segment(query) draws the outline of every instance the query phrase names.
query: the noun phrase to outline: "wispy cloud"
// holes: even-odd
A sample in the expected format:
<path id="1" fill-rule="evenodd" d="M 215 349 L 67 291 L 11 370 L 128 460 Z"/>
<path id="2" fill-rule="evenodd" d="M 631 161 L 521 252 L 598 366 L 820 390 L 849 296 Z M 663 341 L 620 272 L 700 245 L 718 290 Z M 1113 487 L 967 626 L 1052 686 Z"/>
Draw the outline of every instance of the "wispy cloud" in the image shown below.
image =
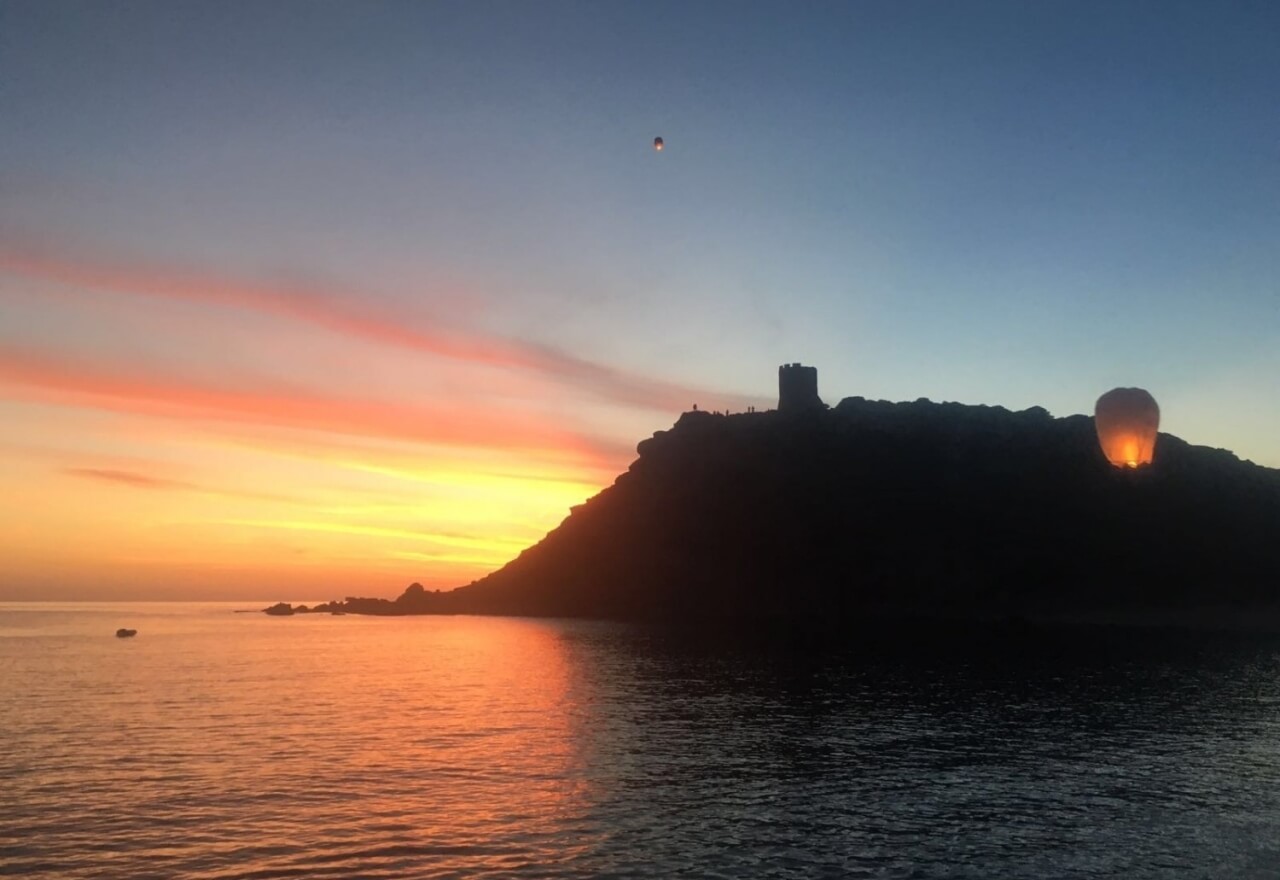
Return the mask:
<path id="1" fill-rule="evenodd" d="M 66 467 L 61 469 L 61 474 L 143 490 L 181 491 L 221 497 L 262 501 L 297 503 L 302 499 L 282 494 L 248 491 L 207 486 L 196 483 L 159 477 L 135 471 L 112 468 L 82 467 Z"/>
<path id="2" fill-rule="evenodd" d="M 196 484 L 180 481 L 149 476 L 141 473 L 115 469 L 71 467 L 62 469 L 63 474 L 111 483 L 116 483 L 135 488 L 158 490 L 200 490 Z"/>
<path id="3" fill-rule="evenodd" d="M 681 411 L 693 401 L 739 410 L 762 402 L 759 398 L 718 392 L 638 375 L 565 352 L 555 346 L 476 333 L 438 323 L 428 326 L 405 315 L 377 311 L 352 292 L 315 284 L 300 285 L 266 284 L 209 273 L 151 265 L 135 265 L 96 260 L 67 259 L 33 247 L 0 243 L 0 272 L 71 286 L 121 294 L 210 303 L 287 317 L 351 337 L 469 363 L 533 372 L 586 390 L 617 403 L 654 409 Z"/>
<path id="4" fill-rule="evenodd" d="M 614 443 L 573 433 L 549 417 L 526 413 L 444 405 L 399 405 L 370 400 L 356 400 L 291 389 L 224 387 L 138 375 L 97 365 L 79 365 L 0 345 L 0 382 L 18 396 L 109 411 L 165 418 L 251 424 L 320 431 L 338 435 L 380 438 L 446 446 L 491 448 L 572 455 L 587 460 L 618 461 L 630 451 Z"/>

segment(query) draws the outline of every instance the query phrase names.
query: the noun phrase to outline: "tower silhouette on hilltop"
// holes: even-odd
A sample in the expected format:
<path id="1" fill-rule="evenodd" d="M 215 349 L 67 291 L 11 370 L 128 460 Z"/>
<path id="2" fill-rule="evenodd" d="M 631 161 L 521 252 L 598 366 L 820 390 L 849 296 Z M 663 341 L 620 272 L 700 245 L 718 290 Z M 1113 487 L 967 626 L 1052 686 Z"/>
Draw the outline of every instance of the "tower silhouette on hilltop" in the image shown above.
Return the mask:
<path id="1" fill-rule="evenodd" d="M 804 366 L 799 363 L 779 365 L 779 400 L 777 409 L 781 412 L 794 412 L 825 406 L 818 395 L 817 384 L 817 368 L 810 366 Z"/>

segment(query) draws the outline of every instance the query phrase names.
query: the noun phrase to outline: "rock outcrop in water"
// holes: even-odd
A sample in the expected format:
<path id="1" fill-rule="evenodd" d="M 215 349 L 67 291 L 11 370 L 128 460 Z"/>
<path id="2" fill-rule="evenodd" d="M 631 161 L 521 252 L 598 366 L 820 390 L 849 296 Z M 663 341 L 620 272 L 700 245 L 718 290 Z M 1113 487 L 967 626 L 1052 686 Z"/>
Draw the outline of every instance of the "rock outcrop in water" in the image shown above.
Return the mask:
<path id="1" fill-rule="evenodd" d="M 571 512 L 560 526 L 498 571 L 457 591 L 429 593 L 416 584 L 395 600 L 353 599 L 323 607 L 372 614 L 471 613 L 658 618 L 811 618 L 832 621 L 883 615 L 974 616 L 1072 616 L 1110 611 L 1164 613 L 1208 608 L 1238 612 L 1280 608 L 1280 473 L 1162 433 L 1153 465 L 1130 471 L 1111 467 L 1099 449 L 1091 417 L 1053 418 L 1040 407 L 1016 413 L 997 407 L 873 401 L 850 397 L 835 407 L 729 415 L 686 412 L 672 428 L 638 444 L 639 457 L 614 484 Z"/>

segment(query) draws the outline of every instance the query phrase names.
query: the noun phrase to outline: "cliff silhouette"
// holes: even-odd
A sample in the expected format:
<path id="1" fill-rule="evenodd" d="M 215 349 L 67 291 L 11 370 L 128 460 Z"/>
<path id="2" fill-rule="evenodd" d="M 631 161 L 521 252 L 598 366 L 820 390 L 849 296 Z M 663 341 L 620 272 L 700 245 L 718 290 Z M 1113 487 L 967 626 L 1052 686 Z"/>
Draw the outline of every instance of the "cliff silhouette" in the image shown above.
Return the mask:
<path id="1" fill-rule="evenodd" d="M 462 613 L 676 619 L 806 619 L 832 621 L 897 616 L 1016 618 L 1224 611 L 1243 615 L 1280 609 L 1280 472 L 1161 433 L 1153 465 L 1132 469 L 1113 468 L 1102 455 L 1090 416 L 1051 417 L 1046 411 L 930 402 L 893 403 L 853 397 L 830 409 L 820 405 L 733 415 L 691 412 L 638 446 L 639 457 L 612 485 L 572 511 L 559 527 L 493 574 L 451 592 L 428 592 L 415 584 L 396 600 L 354 599 L 315 608 L 379 614 Z"/>

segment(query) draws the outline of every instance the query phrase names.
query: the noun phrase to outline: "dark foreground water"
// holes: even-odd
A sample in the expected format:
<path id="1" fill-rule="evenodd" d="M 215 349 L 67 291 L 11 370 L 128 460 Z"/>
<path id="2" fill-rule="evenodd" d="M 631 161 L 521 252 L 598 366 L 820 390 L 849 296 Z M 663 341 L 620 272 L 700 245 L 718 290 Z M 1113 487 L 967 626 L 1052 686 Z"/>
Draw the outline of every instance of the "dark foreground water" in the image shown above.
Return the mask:
<path id="1" fill-rule="evenodd" d="M 724 641 L 604 623 L 468 618 L 263 617 L 207 605 L 0 605 L 0 874 L 65 878 L 490 877 L 1280 877 L 1280 641 L 1089 631 L 951 640 L 919 633 L 878 639 Z M 134 640 L 113 637 L 121 625 L 139 629 Z"/>

